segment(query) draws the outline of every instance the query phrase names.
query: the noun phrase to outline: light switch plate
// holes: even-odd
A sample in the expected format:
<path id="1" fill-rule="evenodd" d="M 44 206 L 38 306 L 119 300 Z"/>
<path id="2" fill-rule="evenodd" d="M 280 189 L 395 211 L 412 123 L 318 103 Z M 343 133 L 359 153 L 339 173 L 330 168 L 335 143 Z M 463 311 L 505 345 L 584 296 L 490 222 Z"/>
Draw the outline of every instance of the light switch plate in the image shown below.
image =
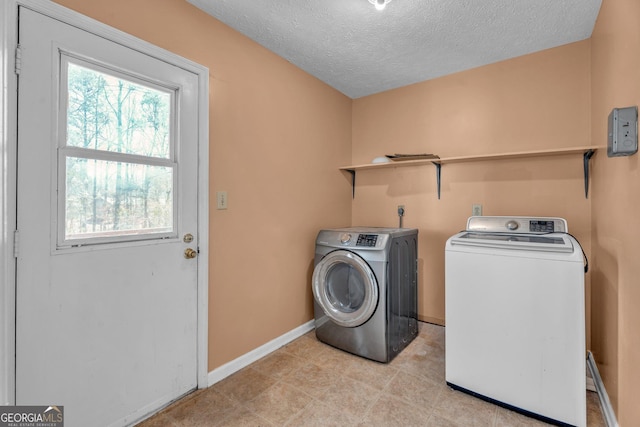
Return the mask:
<path id="1" fill-rule="evenodd" d="M 222 210 L 227 209 L 228 201 L 227 195 L 227 191 L 217 191 L 216 194 L 217 210 Z"/>

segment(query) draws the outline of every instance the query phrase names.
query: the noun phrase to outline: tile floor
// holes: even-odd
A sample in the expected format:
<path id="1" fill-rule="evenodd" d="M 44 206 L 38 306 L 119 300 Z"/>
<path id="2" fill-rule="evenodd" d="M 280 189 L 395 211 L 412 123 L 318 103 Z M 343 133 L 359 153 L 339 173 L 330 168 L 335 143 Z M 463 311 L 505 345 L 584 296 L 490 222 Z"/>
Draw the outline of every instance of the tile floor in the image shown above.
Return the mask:
<path id="1" fill-rule="evenodd" d="M 446 386 L 444 378 L 444 327 L 421 322 L 419 336 L 389 364 L 373 362 L 338 350 L 317 341 L 313 331 L 305 335 L 207 389 L 194 392 L 139 425 L 139 427 L 178 426 L 363 426 L 393 426 L 462 427 L 477 426 L 514 427 L 545 426 L 546 424 L 453 390 Z M 587 392 L 588 427 L 605 427 L 596 393 Z"/>

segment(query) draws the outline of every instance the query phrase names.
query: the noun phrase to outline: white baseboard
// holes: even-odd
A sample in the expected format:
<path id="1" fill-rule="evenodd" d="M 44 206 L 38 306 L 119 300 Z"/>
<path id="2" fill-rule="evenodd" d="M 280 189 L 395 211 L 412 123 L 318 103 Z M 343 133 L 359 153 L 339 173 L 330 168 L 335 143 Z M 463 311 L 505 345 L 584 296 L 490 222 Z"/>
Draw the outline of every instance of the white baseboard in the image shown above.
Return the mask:
<path id="1" fill-rule="evenodd" d="M 605 421 L 608 427 L 618 427 L 618 423 L 613 409 L 607 393 L 601 378 L 595 361 L 592 353 L 589 350 L 587 358 L 587 366 L 588 366 L 599 398 L 602 411 Z"/>
<path id="2" fill-rule="evenodd" d="M 278 337 L 255 349 L 219 367 L 208 373 L 208 385 L 210 386 L 218 382 L 245 367 L 269 354 L 308 332 L 314 329 L 314 319 Z"/>

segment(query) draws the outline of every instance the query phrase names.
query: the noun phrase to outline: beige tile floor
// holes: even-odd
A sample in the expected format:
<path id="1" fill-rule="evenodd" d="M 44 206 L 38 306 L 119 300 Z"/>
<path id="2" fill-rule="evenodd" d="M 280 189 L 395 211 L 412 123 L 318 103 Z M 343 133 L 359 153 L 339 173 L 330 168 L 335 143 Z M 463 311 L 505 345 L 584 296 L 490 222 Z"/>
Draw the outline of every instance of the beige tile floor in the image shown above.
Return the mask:
<path id="1" fill-rule="evenodd" d="M 382 364 L 351 355 L 317 341 L 313 331 L 307 334 L 207 389 L 194 392 L 142 423 L 139 427 L 174 426 L 368 426 L 389 426 L 466 427 L 470 426 L 521 427 L 542 426 L 546 424 L 453 390 L 446 386 L 444 378 L 444 327 L 420 322 L 420 335 L 389 364 Z M 605 427 L 596 393 L 587 392 L 588 427 Z"/>

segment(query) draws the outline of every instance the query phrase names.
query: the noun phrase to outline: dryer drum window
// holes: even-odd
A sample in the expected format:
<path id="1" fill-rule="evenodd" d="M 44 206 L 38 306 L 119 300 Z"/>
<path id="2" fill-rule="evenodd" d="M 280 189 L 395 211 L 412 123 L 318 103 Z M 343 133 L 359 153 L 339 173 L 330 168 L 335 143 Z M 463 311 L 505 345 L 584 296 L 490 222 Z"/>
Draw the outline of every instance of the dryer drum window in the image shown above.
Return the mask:
<path id="1" fill-rule="evenodd" d="M 364 280 L 359 271 L 347 264 L 335 264 L 329 270 L 326 277 L 326 292 L 331 305 L 347 313 L 352 313 L 361 307 L 364 302 L 365 294 L 365 287 Z"/>
<path id="2" fill-rule="evenodd" d="M 339 325 L 349 327 L 356 327 L 366 322 L 374 313 L 378 300 L 378 286 L 374 273 L 366 262 L 359 256 L 351 252 L 343 250 L 338 250 L 328 254 L 319 262 L 314 271 L 313 278 L 313 290 L 315 299 L 329 318 Z"/>

